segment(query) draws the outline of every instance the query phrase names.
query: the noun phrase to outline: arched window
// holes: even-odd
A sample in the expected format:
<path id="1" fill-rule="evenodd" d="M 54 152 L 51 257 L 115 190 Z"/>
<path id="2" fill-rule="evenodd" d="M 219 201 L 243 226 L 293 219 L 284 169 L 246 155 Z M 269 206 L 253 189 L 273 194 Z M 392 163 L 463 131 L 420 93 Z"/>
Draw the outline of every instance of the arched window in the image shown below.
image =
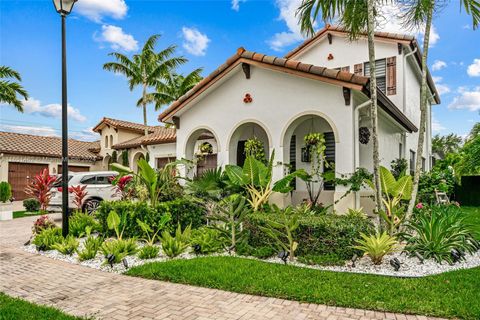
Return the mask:
<path id="1" fill-rule="evenodd" d="M 105 148 L 108 148 L 108 136 L 105 136 Z"/>
<path id="2" fill-rule="evenodd" d="M 113 145 L 113 135 L 110 135 L 110 147 L 114 146 Z"/>

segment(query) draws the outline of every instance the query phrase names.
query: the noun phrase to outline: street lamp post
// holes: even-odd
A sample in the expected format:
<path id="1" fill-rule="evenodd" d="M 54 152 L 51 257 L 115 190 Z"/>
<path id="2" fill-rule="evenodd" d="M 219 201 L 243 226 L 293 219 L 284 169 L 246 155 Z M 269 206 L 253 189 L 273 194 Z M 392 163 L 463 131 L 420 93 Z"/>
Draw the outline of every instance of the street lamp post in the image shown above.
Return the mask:
<path id="1" fill-rule="evenodd" d="M 62 232 L 63 236 L 67 236 L 69 232 L 69 225 L 68 221 L 69 217 L 68 194 L 68 121 L 67 78 L 66 55 L 66 27 L 65 23 L 66 17 L 71 11 L 76 0 L 53 0 L 56 11 L 61 15 L 62 41 Z"/>

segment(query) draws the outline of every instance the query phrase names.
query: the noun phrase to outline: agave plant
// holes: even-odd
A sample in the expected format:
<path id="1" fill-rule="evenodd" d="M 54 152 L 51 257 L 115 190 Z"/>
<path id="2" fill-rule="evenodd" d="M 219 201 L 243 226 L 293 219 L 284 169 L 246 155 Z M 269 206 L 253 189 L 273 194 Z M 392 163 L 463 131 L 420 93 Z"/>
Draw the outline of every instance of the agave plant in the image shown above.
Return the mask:
<path id="1" fill-rule="evenodd" d="M 471 226 L 465 222 L 465 220 L 460 211 L 454 206 L 442 206 L 438 207 L 434 207 L 430 210 L 424 210 L 418 211 L 415 217 L 406 225 L 408 232 L 403 234 L 404 239 L 408 242 L 405 250 L 413 254 L 418 253 L 425 259 L 433 258 L 438 262 L 445 261 L 452 263 L 452 250 L 457 250 L 472 253 L 476 251 L 480 248 L 478 243 L 473 236 L 473 231 Z"/>
<path id="2" fill-rule="evenodd" d="M 371 235 L 361 234 L 361 239 L 357 240 L 357 245 L 352 247 L 361 251 L 370 258 L 375 265 L 379 265 L 382 261 L 384 256 L 388 254 L 393 252 L 396 248 L 397 244 L 397 240 L 395 237 L 391 236 L 385 232 L 381 233 L 377 232 L 376 234 Z"/>

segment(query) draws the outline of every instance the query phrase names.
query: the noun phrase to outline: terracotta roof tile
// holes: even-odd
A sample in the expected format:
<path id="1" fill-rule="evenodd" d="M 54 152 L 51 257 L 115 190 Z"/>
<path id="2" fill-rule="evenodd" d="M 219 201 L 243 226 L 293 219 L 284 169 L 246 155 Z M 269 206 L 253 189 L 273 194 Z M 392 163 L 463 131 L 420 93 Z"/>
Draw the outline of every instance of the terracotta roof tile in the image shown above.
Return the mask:
<path id="1" fill-rule="evenodd" d="M 23 155 L 41 156 L 45 157 L 60 158 L 62 153 L 62 141 L 60 137 L 37 136 L 33 135 L 8 132 L 0 132 L 0 153 Z M 100 150 L 100 145 L 99 141 L 93 142 L 88 142 L 71 139 L 69 139 L 69 158 L 79 160 L 94 161 L 101 158 L 96 154 L 95 150 Z"/>
<path id="2" fill-rule="evenodd" d="M 104 117 L 93 129 L 93 131 L 98 132 L 102 129 L 104 125 L 113 126 L 111 127 L 124 129 L 139 132 L 144 132 L 145 126 L 142 124 L 116 119 Z M 155 127 L 153 126 L 147 126 L 149 132 L 153 132 Z"/>
<path id="3" fill-rule="evenodd" d="M 338 79 L 343 81 L 350 82 L 352 80 L 353 74 L 348 72 L 342 71 L 340 71 L 337 75 L 337 77 Z"/>
<path id="4" fill-rule="evenodd" d="M 142 145 L 147 145 L 168 143 L 172 143 L 176 141 L 176 130 L 173 128 L 168 128 L 161 126 L 156 126 L 154 132 L 146 136 L 142 136 L 131 139 L 124 142 L 113 145 L 112 148 L 117 149 L 122 149 L 133 148 L 138 147 Z"/>

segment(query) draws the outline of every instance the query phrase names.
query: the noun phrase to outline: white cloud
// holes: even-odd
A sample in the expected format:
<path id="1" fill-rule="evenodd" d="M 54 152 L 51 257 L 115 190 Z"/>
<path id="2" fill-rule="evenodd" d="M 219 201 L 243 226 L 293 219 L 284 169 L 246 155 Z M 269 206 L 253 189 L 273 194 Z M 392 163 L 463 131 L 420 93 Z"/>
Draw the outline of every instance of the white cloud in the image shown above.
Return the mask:
<path id="1" fill-rule="evenodd" d="M 31 114 L 38 114 L 46 117 L 53 118 L 60 118 L 62 109 L 61 104 L 52 104 L 42 105 L 40 101 L 32 97 L 27 100 L 23 102 L 24 112 Z M 86 121 L 86 116 L 82 115 L 79 109 L 75 108 L 70 105 L 68 105 L 67 109 L 69 118 L 76 121 L 81 122 Z"/>
<path id="2" fill-rule="evenodd" d="M 182 27 L 182 32 L 184 39 L 183 46 L 187 51 L 189 53 L 196 56 L 205 56 L 207 48 L 210 41 L 206 34 L 201 33 L 197 28 Z"/>
<path id="3" fill-rule="evenodd" d="M 244 2 L 247 0 L 232 0 L 231 3 L 231 8 L 235 11 L 239 11 L 240 7 L 240 2 Z"/>
<path id="4" fill-rule="evenodd" d="M 272 50 L 278 51 L 282 51 L 286 47 L 303 40 L 304 38 L 301 33 L 299 24 L 298 19 L 295 15 L 296 11 L 301 4 L 302 0 L 276 0 L 276 5 L 280 11 L 279 20 L 284 21 L 289 31 L 286 31 L 274 34 L 272 38 L 267 42 Z"/>
<path id="5" fill-rule="evenodd" d="M 469 24 L 466 24 L 462 26 L 462 29 L 465 29 L 469 30 L 471 28 Z"/>
<path id="6" fill-rule="evenodd" d="M 95 141 L 100 139 L 100 138 L 99 134 L 93 131 L 93 127 L 89 127 L 80 131 L 76 131 L 72 132 L 69 133 L 69 137 L 75 139 L 83 141 Z"/>
<path id="7" fill-rule="evenodd" d="M 469 76 L 474 77 L 479 77 L 480 75 L 480 59 L 474 59 L 472 64 L 468 66 L 467 72 Z"/>
<path id="8" fill-rule="evenodd" d="M 472 90 L 470 90 L 464 87 L 460 87 L 458 91 L 459 91 L 459 95 L 452 101 L 448 107 L 450 109 L 466 109 L 470 111 L 480 111 L 480 87 L 477 87 Z"/>
<path id="9" fill-rule="evenodd" d="M 447 63 L 445 61 L 439 60 L 435 60 L 433 64 L 432 65 L 432 71 L 438 71 L 446 67 L 447 67 Z"/>
<path id="10" fill-rule="evenodd" d="M 448 93 L 451 91 L 449 86 L 445 84 L 442 83 L 443 79 L 442 77 L 437 76 L 433 76 L 432 78 L 434 82 L 438 92 L 441 95 Z"/>
<path id="11" fill-rule="evenodd" d="M 433 113 L 432 116 L 432 124 L 431 122 L 432 130 L 433 132 L 437 133 L 446 129 L 447 128 L 443 126 L 434 115 Z"/>
<path id="12" fill-rule="evenodd" d="M 81 0 L 76 3 L 74 11 L 96 22 L 101 22 L 103 17 L 110 17 L 116 19 L 121 19 L 125 17 L 127 13 L 128 8 L 124 0 Z"/>
<path id="13" fill-rule="evenodd" d="M 0 124 L 0 130 L 10 132 L 29 134 L 43 136 L 58 136 L 57 132 L 54 128 L 45 126 L 36 127 L 26 126 L 12 125 Z"/>
<path id="14" fill-rule="evenodd" d="M 102 34 L 98 37 L 94 34 L 94 39 L 99 42 L 104 42 L 110 44 L 110 47 L 115 50 L 134 51 L 138 50 L 138 41 L 134 39 L 132 35 L 124 33 L 121 27 L 110 25 L 102 25 Z"/>

